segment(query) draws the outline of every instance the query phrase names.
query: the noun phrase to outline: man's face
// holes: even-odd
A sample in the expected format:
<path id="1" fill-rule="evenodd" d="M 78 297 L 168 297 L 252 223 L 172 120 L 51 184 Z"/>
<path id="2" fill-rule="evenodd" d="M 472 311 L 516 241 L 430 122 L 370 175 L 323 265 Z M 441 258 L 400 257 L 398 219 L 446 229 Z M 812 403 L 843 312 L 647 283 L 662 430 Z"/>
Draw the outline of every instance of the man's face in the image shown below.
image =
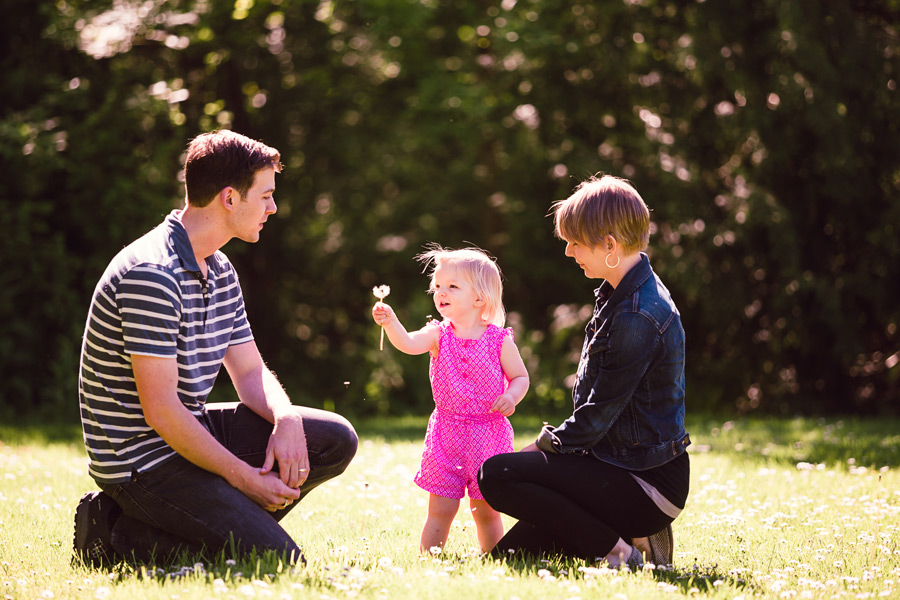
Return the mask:
<path id="1" fill-rule="evenodd" d="M 247 242 L 253 243 L 259 240 L 260 234 L 264 224 L 270 215 L 275 213 L 277 209 L 274 198 L 275 182 L 275 169 L 270 167 L 256 172 L 253 185 L 242 197 L 235 190 L 231 222 L 233 236 Z"/>

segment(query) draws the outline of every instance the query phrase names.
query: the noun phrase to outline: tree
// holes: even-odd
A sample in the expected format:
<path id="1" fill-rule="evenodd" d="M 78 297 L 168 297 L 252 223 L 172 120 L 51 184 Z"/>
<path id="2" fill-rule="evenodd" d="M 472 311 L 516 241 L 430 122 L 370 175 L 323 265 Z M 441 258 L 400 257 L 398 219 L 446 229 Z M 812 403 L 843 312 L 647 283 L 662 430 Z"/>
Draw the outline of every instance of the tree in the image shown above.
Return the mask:
<path id="1" fill-rule="evenodd" d="M 412 259 L 426 242 L 481 246 L 496 256 L 506 278 L 506 304 L 534 384 L 525 410 L 565 405 L 593 285 L 564 257 L 547 215 L 553 201 L 566 197 L 580 180 L 600 171 L 631 178 L 652 209 L 651 258 L 680 306 L 688 337 L 688 397 L 692 408 L 727 410 L 892 412 L 897 406 L 900 313 L 892 287 L 900 264 L 897 130 L 898 4 L 761 0 L 749 3 L 629 0 L 619 3 L 508 0 L 498 3 L 428 0 L 406 3 L 385 0 L 71 1 L 49 4 L 13 0 L 4 25 L 0 154 L 8 181 L 2 193 L 2 255 L 7 259 L 0 294 L 0 354 L 9 407 L 74 413 L 78 349 L 91 289 L 112 255 L 184 201 L 177 175 L 188 138 L 207 130 L 226 126 L 280 148 L 287 167 L 278 182 L 279 211 L 256 248 L 234 243 L 225 248 L 241 275 L 251 321 L 262 352 L 298 402 L 354 413 L 425 411 L 431 404 L 424 359 L 376 349 L 378 332 L 368 316 L 373 285 L 391 284 L 391 302 L 411 327 L 433 313 L 425 279 Z"/>

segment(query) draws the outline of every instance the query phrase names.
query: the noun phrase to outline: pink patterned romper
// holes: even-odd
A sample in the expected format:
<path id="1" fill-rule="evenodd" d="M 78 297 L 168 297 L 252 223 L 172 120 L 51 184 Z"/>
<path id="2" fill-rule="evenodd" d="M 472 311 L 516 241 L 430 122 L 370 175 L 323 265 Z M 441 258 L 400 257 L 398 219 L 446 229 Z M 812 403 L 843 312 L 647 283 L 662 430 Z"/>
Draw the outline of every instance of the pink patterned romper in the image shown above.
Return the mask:
<path id="1" fill-rule="evenodd" d="M 414 479 L 417 485 L 428 492 L 447 498 L 462 499 L 467 488 L 470 499 L 483 500 L 477 484 L 477 473 L 483 462 L 496 454 L 513 452 L 513 429 L 508 419 L 499 413 L 490 410 L 495 399 L 507 389 L 509 382 L 502 369 L 500 359 L 502 345 L 505 337 L 513 335 L 511 328 L 503 329 L 491 324 L 478 340 L 457 338 L 450 322 L 435 322 L 439 328 L 439 347 L 437 359 L 432 356 L 430 364 L 430 378 L 436 407 L 429 420 L 420 468 Z"/>

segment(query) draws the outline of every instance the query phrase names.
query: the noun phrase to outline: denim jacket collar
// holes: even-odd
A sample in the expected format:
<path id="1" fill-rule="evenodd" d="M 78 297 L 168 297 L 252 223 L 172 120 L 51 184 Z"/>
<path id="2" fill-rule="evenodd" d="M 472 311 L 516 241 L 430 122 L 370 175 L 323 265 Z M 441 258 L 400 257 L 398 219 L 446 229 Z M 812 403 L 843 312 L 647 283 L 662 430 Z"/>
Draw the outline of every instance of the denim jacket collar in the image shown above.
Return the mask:
<path id="1" fill-rule="evenodd" d="M 605 321 L 616 305 L 626 298 L 631 297 L 653 274 L 648 257 L 643 251 L 640 255 L 640 260 L 623 278 L 615 289 L 608 281 L 604 281 L 594 292 L 596 299 L 596 305 L 599 310 L 595 309 L 595 314 Z"/>

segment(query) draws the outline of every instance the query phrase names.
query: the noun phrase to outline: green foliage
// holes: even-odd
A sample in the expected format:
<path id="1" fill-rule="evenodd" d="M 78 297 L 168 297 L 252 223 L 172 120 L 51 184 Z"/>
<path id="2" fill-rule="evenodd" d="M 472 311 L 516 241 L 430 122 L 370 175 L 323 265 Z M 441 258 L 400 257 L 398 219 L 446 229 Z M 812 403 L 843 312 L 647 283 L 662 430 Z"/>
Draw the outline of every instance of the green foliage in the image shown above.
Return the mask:
<path id="1" fill-rule="evenodd" d="M 150 228 L 181 201 L 180 156 L 190 136 L 226 126 L 280 148 L 287 168 L 278 181 L 279 214 L 256 247 L 233 243 L 224 249 L 238 266 L 255 334 L 264 355 L 298 403 L 335 407 L 347 414 L 425 413 L 431 404 L 426 359 L 377 350 L 377 331 L 369 316 L 372 285 L 391 284 L 390 300 L 408 327 L 419 326 L 433 310 L 414 256 L 427 241 L 453 246 L 475 243 L 496 255 L 506 278 L 506 305 L 534 383 L 522 410 L 554 411 L 566 406 L 591 287 L 553 238 L 547 211 L 582 179 L 599 171 L 631 178 L 653 211 L 652 260 L 682 311 L 688 338 L 688 403 L 696 409 L 884 413 L 897 411 L 900 307 L 893 292 L 900 269 L 898 103 L 897 3 L 875 8 L 859 3 L 762 0 L 754 3 L 636 0 L 616 3 L 333 0 L 31 2 L 13 0 L 2 25 L 0 147 L 3 170 L 0 253 L 6 262 L 0 280 L 0 357 L 7 409 L 74 414 L 80 338 L 92 287 L 115 251 Z"/>

